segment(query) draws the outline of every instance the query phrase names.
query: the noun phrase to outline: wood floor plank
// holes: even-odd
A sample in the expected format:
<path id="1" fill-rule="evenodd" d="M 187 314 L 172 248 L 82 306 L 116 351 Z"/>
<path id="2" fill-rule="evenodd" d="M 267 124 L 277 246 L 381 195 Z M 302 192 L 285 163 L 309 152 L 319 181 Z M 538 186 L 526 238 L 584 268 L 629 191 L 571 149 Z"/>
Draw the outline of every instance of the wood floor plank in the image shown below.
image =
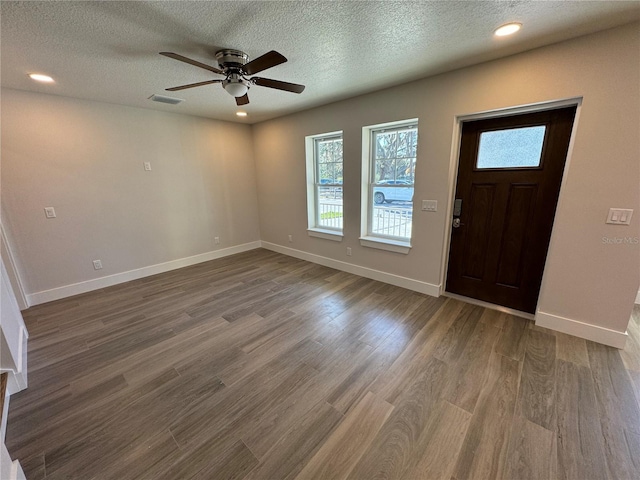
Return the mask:
<path id="1" fill-rule="evenodd" d="M 623 428 L 640 435 L 640 411 L 630 378 L 625 369 L 618 349 L 588 341 L 587 346 L 598 406 L 598 411 L 603 422 Z"/>
<path id="2" fill-rule="evenodd" d="M 378 377 L 396 360 L 404 350 L 410 339 L 401 328 L 397 328 L 371 354 L 338 385 L 328 395 L 327 402 L 343 414 L 348 412 L 369 390 Z"/>
<path id="3" fill-rule="evenodd" d="M 624 348 L 620 352 L 622 360 L 626 368 L 640 373 L 640 309 L 636 308 L 633 314 L 628 326 L 628 330 L 627 331 L 630 338 L 626 343 Z"/>
<path id="4" fill-rule="evenodd" d="M 445 401 L 440 401 L 438 407 L 432 414 L 429 423 L 418 440 L 418 445 L 413 456 L 409 459 L 407 467 L 400 477 L 407 480 L 415 480 L 448 479 L 452 477 L 458 456 L 464 440 L 472 417 L 468 412 Z"/>
<path id="5" fill-rule="evenodd" d="M 448 328 L 453 323 L 460 313 L 465 304 L 458 300 L 451 298 L 446 298 L 443 304 L 438 307 L 438 312 L 437 321 L 445 324 Z"/>
<path id="6" fill-rule="evenodd" d="M 169 425 L 172 434 L 181 448 L 190 448 L 205 442 L 230 426 L 238 427 L 271 407 L 279 398 L 275 393 L 279 390 L 283 394 L 303 379 L 307 378 L 312 373 L 310 367 L 290 362 L 285 356 L 270 363 L 262 370 L 229 388 L 211 402 L 206 399 L 202 402 L 196 402 L 181 417 L 175 418 Z M 261 402 L 267 398 L 269 402 Z"/>
<path id="7" fill-rule="evenodd" d="M 509 440 L 509 449 L 505 479 L 534 480 L 555 478 L 557 465 L 556 461 L 557 457 L 556 438 L 555 433 L 516 415 L 512 424 Z"/>
<path id="8" fill-rule="evenodd" d="M 487 324 L 496 328 L 503 329 L 507 320 L 507 314 L 496 310 L 490 309 L 484 309 L 483 313 L 479 321 L 483 323 Z"/>
<path id="9" fill-rule="evenodd" d="M 467 431 L 467 434 L 459 455 L 455 472 L 456 479 L 460 480 L 472 478 L 503 478 L 506 466 L 508 449 L 508 437 L 514 413 L 518 384 L 519 367 L 518 362 L 503 356 L 493 353 L 490 360 L 488 376 Z"/>
<path id="10" fill-rule="evenodd" d="M 555 373 L 556 363 L 555 354 L 556 350 L 555 337 L 538 331 L 531 330 L 527 331 L 527 343 L 522 372 L 520 391 L 518 401 L 518 413 L 529 420 L 549 430 L 553 430 L 555 423 L 555 394 L 556 382 Z"/>
<path id="11" fill-rule="evenodd" d="M 558 359 L 574 363 L 581 366 L 590 367 L 586 344 L 586 340 L 562 333 L 556 331 L 556 356 Z"/>
<path id="12" fill-rule="evenodd" d="M 249 473 L 246 480 L 257 480 L 274 479 L 289 480 L 296 477 L 304 466 L 323 444 L 343 418 L 343 415 L 326 402 L 321 402 L 308 412 L 299 422 L 294 425 L 272 445 L 270 449 L 262 457 L 259 465 Z"/>
<path id="13" fill-rule="evenodd" d="M 518 361 L 523 360 L 526 343 L 526 335 L 528 323 L 526 320 L 512 315 L 501 314 L 504 321 L 502 329 L 502 333 L 496 344 L 496 352 L 503 355 Z"/>
<path id="14" fill-rule="evenodd" d="M 636 398 L 638 402 L 639 407 L 640 405 L 640 372 L 636 372 L 632 370 L 628 370 L 628 373 L 630 377 L 631 382 L 634 388 L 634 390 L 636 394 Z"/>
<path id="15" fill-rule="evenodd" d="M 167 469 L 155 478 L 159 480 L 190 479 L 212 479 L 239 480 L 245 477 L 247 473 L 257 465 L 258 461 L 241 441 L 229 442 L 224 438 L 215 438 L 203 444 L 192 451 L 187 452 Z"/>
<path id="16" fill-rule="evenodd" d="M 446 333 L 446 324 L 433 321 L 426 324 L 405 350 L 388 369 L 384 375 L 380 376 L 372 386 L 372 391 L 377 393 L 383 398 L 393 405 L 404 390 L 420 375 L 424 362 L 429 361 L 432 356 L 433 350 Z"/>
<path id="17" fill-rule="evenodd" d="M 155 436 L 128 449 L 115 462 L 105 467 L 101 474 L 105 478 L 111 478 L 120 480 L 157 479 L 161 474 L 169 469 L 179 460 L 182 453 L 168 430 L 164 430 Z"/>
<path id="18" fill-rule="evenodd" d="M 474 410 L 487 376 L 489 360 L 496 341 L 500 333 L 499 329 L 484 323 L 477 323 L 472 336 L 458 360 L 452 367 L 450 380 L 444 389 L 445 393 L 444 397 L 451 403 L 472 413 Z"/>
<path id="19" fill-rule="evenodd" d="M 369 446 L 393 410 L 393 406 L 381 399 L 373 393 L 368 393 L 356 407 L 346 416 L 341 423 L 296 477 L 301 480 L 306 479 L 320 478 L 327 480 L 342 479 L 346 478 Z"/>
<path id="20" fill-rule="evenodd" d="M 601 423 L 604 443 L 604 450 L 609 478 L 618 479 L 632 479 L 636 478 L 640 475 L 640 471 L 637 467 L 637 458 L 640 450 L 634 450 L 634 433 L 621 428 L 617 425 L 608 423 L 604 418 Z"/>
<path id="21" fill-rule="evenodd" d="M 460 356 L 475 329 L 478 322 L 483 313 L 483 308 L 471 305 L 465 305 L 452 323 L 447 333 L 434 351 L 433 355 L 437 358 L 452 365 Z"/>
<path id="22" fill-rule="evenodd" d="M 28 480 L 44 480 L 46 476 L 45 465 L 44 453 L 43 453 L 26 458 L 19 458 L 20 463 L 23 470 L 27 475 Z"/>
<path id="23" fill-rule="evenodd" d="M 446 381 L 447 373 L 447 365 L 433 357 L 424 367 L 422 374 L 406 389 L 398 399 L 396 406 L 366 451 L 347 478 L 354 480 L 365 478 L 399 478 L 403 471 L 408 468 L 415 454 L 421 435 L 440 400 L 441 385 Z"/>
<path id="24" fill-rule="evenodd" d="M 599 421 L 592 421 L 598 418 L 595 391 L 591 371 L 587 368 L 568 362 L 558 360 L 557 382 L 558 387 L 556 391 L 557 405 L 558 471 L 558 477 L 565 480 L 600 479 L 607 479 L 602 432 Z"/>

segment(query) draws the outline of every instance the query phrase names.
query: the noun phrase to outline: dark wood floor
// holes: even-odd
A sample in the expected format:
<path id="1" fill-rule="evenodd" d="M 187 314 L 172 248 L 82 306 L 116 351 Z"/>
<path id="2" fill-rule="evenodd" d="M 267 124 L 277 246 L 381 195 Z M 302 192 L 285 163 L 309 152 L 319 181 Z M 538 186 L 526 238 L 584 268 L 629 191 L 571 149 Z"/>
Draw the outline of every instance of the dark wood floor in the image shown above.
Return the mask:
<path id="1" fill-rule="evenodd" d="M 24 316 L 30 333 L 29 388 L 12 397 L 6 445 L 13 456 L 20 459 L 28 479 L 254 479 L 358 479 L 391 478 L 422 479 L 640 479 L 640 315 L 636 314 L 627 350 L 622 351 L 536 327 L 530 321 L 446 298 L 437 299 L 267 251 L 257 250 L 28 309 Z"/>

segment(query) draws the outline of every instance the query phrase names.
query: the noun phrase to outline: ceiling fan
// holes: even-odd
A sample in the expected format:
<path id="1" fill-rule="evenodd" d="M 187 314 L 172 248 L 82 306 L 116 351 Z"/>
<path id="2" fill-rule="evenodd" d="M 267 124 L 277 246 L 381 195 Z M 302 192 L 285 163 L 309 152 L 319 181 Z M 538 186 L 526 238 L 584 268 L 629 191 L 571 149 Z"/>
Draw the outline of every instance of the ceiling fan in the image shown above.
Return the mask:
<path id="1" fill-rule="evenodd" d="M 217 79 L 179 86 L 165 89 L 169 91 L 175 91 L 212 84 L 221 83 L 224 89 L 235 98 L 237 106 L 249 104 L 248 91 L 251 85 L 256 85 L 291 92 L 299 94 L 305 89 L 304 85 L 291 83 L 260 77 L 247 77 L 288 61 L 285 57 L 276 51 L 271 51 L 249 62 L 248 54 L 238 50 L 226 49 L 216 52 L 216 58 L 220 68 L 216 68 L 172 52 L 160 52 L 161 55 L 199 67 L 220 75 L 224 75 L 225 79 Z"/>

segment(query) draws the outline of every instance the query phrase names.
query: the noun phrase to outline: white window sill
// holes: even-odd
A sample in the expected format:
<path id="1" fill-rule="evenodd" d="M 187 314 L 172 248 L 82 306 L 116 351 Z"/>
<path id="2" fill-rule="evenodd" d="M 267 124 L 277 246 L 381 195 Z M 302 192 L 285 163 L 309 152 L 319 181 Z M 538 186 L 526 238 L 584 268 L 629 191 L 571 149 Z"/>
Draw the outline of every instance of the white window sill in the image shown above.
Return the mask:
<path id="1" fill-rule="evenodd" d="M 360 242 L 362 246 L 384 250 L 403 254 L 407 254 L 410 252 L 411 246 L 410 242 L 405 241 L 395 240 L 378 237 L 364 236 L 366 237 L 360 237 Z"/>
<path id="2" fill-rule="evenodd" d="M 309 236 L 314 237 L 340 242 L 341 242 L 343 238 L 343 234 L 337 231 L 325 229 L 315 228 L 310 228 L 307 230 Z"/>

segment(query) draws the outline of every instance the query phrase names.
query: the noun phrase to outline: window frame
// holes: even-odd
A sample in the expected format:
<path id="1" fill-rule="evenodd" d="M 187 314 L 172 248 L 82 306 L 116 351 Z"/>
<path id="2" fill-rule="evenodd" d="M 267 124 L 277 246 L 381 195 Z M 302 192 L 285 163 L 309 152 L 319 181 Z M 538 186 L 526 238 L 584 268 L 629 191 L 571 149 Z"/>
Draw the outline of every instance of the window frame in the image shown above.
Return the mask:
<path id="1" fill-rule="evenodd" d="M 341 139 L 344 147 L 343 131 L 335 131 L 322 134 L 309 136 L 305 137 L 306 145 L 306 164 L 307 186 L 307 208 L 308 226 L 307 231 L 310 236 L 337 241 L 341 241 L 343 237 L 344 225 L 344 181 L 341 183 L 320 183 L 319 173 L 318 150 L 318 144 L 322 141 Z M 342 203 L 343 224 L 342 228 L 320 225 L 319 192 L 319 187 L 329 187 L 338 188 L 342 190 L 343 205 Z M 343 149 L 342 162 L 342 168 L 344 173 L 344 151 Z"/>
<path id="2" fill-rule="evenodd" d="M 416 130 L 416 161 L 413 167 L 413 183 L 409 185 L 415 189 L 415 171 L 417 167 L 419 132 L 419 125 L 418 118 L 363 127 L 362 144 L 362 168 L 361 199 L 361 233 L 360 242 L 362 246 L 381 249 L 406 254 L 410 252 L 413 229 L 410 237 L 403 237 L 373 233 L 373 216 L 374 212 L 373 197 L 374 189 L 382 184 L 375 182 L 376 167 L 375 162 L 376 145 L 375 144 L 376 134 L 386 131 Z M 389 188 L 407 188 L 394 185 L 385 185 Z M 397 181 L 397 172 L 394 172 L 394 181 Z M 413 207 L 411 222 L 413 224 Z"/>

